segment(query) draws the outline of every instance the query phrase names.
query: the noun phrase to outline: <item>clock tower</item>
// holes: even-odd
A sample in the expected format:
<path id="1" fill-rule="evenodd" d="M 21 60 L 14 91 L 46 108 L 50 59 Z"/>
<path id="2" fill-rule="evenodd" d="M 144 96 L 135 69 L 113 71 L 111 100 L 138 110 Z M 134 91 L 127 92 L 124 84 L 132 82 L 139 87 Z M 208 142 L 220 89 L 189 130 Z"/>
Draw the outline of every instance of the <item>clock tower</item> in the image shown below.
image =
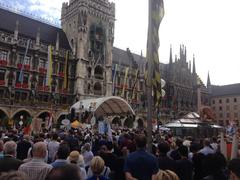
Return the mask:
<path id="1" fill-rule="evenodd" d="M 75 89 L 75 93 L 78 99 L 83 99 L 97 97 L 108 96 L 112 96 L 112 52 L 114 37 L 115 8 L 115 4 L 111 3 L 107 0 L 70 0 L 69 3 L 62 3 L 61 24 L 63 29 L 66 34 L 74 55 L 77 60 Z"/>

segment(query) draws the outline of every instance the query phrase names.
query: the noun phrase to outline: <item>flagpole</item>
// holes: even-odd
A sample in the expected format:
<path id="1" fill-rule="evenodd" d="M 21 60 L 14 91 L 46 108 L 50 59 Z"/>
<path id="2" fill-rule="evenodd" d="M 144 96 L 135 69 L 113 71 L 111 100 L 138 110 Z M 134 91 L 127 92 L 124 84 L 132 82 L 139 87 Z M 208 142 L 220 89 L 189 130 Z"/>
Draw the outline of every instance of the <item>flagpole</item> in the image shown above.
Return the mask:
<path id="1" fill-rule="evenodd" d="M 152 7 L 152 0 L 149 0 L 149 10 L 148 14 L 149 18 L 148 27 L 148 41 L 147 48 L 148 46 L 147 53 L 148 69 L 147 80 L 147 87 L 146 85 L 147 91 L 147 105 L 148 109 L 147 114 L 147 148 L 148 152 L 152 152 L 152 116 L 153 112 L 152 107 L 153 103 L 152 96 L 152 77 L 153 73 L 152 66 L 152 61 L 151 59 L 153 55 L 152 54 L 152 25 L 151 27 L 152 21 L 152 17 L 151 13 Z"/>

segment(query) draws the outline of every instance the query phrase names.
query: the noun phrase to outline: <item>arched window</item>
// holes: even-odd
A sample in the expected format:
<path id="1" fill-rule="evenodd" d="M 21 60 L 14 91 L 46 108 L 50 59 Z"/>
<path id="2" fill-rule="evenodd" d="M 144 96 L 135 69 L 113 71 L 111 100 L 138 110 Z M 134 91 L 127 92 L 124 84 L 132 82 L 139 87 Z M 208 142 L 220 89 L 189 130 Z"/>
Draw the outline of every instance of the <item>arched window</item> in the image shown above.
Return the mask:
<path id="1" fill-rule="evenodd" d="M 103 79 L 103 68 L 99 65 L 97 66 L 96 67 L 94 71 L 94 74 L 95 78 L 99 79 Z"/>
<path id="2" fill-rule="evenodd" d="M 101 95 L 102 93 L 102 86 L 98 81 L 96 84 L 95 82 L 94 89 L 94 94 L 97 95 Z"/>

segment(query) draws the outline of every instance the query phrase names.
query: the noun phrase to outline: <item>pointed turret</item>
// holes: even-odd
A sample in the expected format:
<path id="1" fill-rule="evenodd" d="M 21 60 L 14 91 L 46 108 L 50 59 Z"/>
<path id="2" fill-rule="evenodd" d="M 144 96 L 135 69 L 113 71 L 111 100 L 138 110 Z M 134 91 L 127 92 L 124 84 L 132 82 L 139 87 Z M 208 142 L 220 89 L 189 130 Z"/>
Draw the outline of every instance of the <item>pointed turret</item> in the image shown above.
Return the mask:
<path id="1" fill-rule="evenodd" d="M 191 73 L 196 74 L 195 59 L 195 56 L 193 54 L 193 72 Z"/>
<path id="2" fill-rule="evenodd" d="M 189 66 L 190 74 L 192 69 L 191 65 L 191 61 L 189 61 Z"/>
<path id="3" fill-rule="evenodd" d="M 15 28 L 14 33 L 14 41 L 17 41 L 18 39 L 19 25 L 19 21 L 17 19 Z"/>
<path id="4" fill-rule="evenodd" d="M 40 46 L 40 28 L 38 28 L 36 38 L 36 46 Z"/>
<path id="5" fill-rule="evenodd" d="M 59 51 L 59 33 L 57 31 L 56 44 L 56 51 Z"/>
<path id="6" fill-rule="evenodd" d="M 208 71 L 207 85 L 207 87 L 208 89 L 211 85 L 210 76 Z"/>
<path id="7" fill-rule="evenodd" d="M 170 45 L 170 53 L 169 64 L 172 64 L 173 63 L 172 54 L 172 45 Z"/>

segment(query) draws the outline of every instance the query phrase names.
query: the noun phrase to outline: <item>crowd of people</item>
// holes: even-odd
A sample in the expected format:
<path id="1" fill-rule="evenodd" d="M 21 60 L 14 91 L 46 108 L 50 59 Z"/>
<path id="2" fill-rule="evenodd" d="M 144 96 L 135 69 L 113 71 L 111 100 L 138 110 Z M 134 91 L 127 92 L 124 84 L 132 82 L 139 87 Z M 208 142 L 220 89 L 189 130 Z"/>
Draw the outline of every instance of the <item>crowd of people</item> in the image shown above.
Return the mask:
<path id="1" fill-rule="evenodd" d="M 59 130 L 54 132 L 45 130 L 41 133 L 33 135 L 24 135 L 16 130 L 8 130 L 0 132 L 0 180 L 91 180 L 189 180 L 240 180 L 240 159 L 227 160 L 221 153 L 219 149 L 219 143 L 217 139 L 213 137 L 210 139 L 195 139 L 192 137 L 181 138 L 175 137 L 170 133 L 167 134 L 153 133 L 152 153 L 146 151 L 147 139 L 147 133 L 143 130 L 118 129 L 112 133 L 111 137 L 106 134 L 101 134 L 94 130 L 88 129 L 71 129 L 68 131 Z"/>

